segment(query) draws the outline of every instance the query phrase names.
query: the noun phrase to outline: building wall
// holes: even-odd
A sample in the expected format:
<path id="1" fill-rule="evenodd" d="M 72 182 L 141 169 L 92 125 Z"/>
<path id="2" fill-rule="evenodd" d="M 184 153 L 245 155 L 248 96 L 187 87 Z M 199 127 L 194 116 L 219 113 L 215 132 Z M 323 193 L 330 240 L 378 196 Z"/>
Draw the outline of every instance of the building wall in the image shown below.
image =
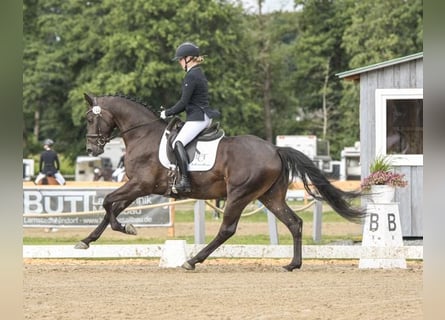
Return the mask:
<path id="1" fill-rule="evenodd" d="M 375 134 L 375 89 L 388 89 L 395 88 L 399 89 L 408 88 L 423 88 L 423 59 L 421 58 L 383 68 L 362 73 L 360 76 L 360 126 L 361 148 L 361 173 L 363 178 L 369 174 L 369 165 L 376 155 L 375 144 L 376 139 Z M 399 207 L 403 236 L 423 236 L 423 166 L 404 166 L 396 168 L 396 171 L 404 173 L 410 182 L 406 188 L 397 188 L 395 201 L 399 202 Z"/>

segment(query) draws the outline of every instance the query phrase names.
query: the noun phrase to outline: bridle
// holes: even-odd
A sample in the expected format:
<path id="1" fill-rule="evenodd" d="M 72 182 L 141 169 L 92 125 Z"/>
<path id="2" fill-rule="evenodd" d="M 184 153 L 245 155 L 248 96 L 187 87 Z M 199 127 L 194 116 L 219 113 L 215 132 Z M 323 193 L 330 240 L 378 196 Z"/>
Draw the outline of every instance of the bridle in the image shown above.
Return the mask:
<path id="1" fill-rule="evenodd" d="M 87 134 L 86 137 L 95 139 L 96 143 L 96 145 L 102 147 L 107 143 L 114 137 L 111 137 L 102 133 L 101 127 L 100 125 L 100 121 L 104 121 L 107 125 L 111 127 L 110 123 L 102 116 L 102 109 L 99 105 L 95 105 L 85 113 L 87 114 L 91 112 L 93 113 L 95 118 L 97 118 L 96 125 L 96 132 L 93 134 Z"/>
<path id="2" fill-rule="evenodd" d="M 108 136 L 102 133 L 100 125 L 100 120 L 104 121 L 107 125 L 111 127 L 111 125 L 102 115 L 102 111 L 107 109 L 104 109 L 95 103 L 95 105 L 85 113 L 87 114 L 91 112 L 93 113 L 95 118 L 98 118 L 96 122 L 96 133 L 92 134 L 86 134 L 86 137 L 96 139 L 96 146 L 102 147 L 111 140 L 117 136 L 117 135 L 112 136 Z M 121 131 L 121 136 L 128 132 L 140 127 L 148 125 L 156 121 L 162 120 L 158 117 L 157 119 L 147 122 L 136 125 L 128 129 Z"/>

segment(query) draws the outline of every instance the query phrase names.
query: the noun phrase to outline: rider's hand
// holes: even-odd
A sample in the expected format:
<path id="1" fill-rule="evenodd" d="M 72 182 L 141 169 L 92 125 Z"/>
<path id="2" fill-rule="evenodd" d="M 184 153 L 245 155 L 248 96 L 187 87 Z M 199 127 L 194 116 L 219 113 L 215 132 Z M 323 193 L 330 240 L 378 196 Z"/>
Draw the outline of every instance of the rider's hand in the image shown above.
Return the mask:
<path id="1" fill-rule="evenodd" d="M 166 117 L 165 110 L 163 110 L 162 112 L 161 110 L 160 117 L 160 118 L 165 119 L 166 119 L 167 115 Z"/>

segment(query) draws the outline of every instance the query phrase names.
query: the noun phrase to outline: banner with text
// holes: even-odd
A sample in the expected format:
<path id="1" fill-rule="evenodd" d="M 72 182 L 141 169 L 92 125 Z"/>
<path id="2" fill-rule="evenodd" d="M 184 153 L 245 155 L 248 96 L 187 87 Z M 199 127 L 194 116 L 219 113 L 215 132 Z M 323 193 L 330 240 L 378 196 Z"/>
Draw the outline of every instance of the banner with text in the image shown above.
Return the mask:
<path id="1" fill-rule="evenodd" d="M 23 226 L 28 227 L 33 226 L 37 227 L 66 226 L 96 226 L 101 222 L 105 212 L 102 206 L 105 196 L 116 189 L 108 187 L 86 188 L 75 188 L 47 187 L 41 188 L 37 187 L 23 188 L 23 201 L 24 207 Z M 165 226 L 167 227 L 172 225 L 170 210 L 168 205 L 169 199 L 159 195 L 147 195 L 136 199 L 129 207 L 118 216 L 118 220 L 124 224 L 132 224 L 136 226 Z M 165 206 L 155 205 L 165 203 Z"/>

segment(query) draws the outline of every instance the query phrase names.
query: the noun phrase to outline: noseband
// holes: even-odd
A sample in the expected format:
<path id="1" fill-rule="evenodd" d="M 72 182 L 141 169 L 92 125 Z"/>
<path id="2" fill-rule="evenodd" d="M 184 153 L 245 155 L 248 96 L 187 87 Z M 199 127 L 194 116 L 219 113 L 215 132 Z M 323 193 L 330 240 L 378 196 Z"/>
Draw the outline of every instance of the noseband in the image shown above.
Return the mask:
<path id="1" fill-rule="evenodd" d="M 94 114 L 95 118 L 97 118 L 96 125 L 96 133 L 94 134 L 87 134 L 86 137 L 96 139 L 96 145 L 102 147 L 112 139 L 112 137 L 104 135 L 101 130 L 100 123 L 100 121 L 104 121 L 107 125 L 111 127 L 111 126 L 107 120 L 103 118 L 102 113 L 102 108 L 98 105 L 94 105 L 91 109 L 87 111 L 87 114 L 91 112 Z"/>

